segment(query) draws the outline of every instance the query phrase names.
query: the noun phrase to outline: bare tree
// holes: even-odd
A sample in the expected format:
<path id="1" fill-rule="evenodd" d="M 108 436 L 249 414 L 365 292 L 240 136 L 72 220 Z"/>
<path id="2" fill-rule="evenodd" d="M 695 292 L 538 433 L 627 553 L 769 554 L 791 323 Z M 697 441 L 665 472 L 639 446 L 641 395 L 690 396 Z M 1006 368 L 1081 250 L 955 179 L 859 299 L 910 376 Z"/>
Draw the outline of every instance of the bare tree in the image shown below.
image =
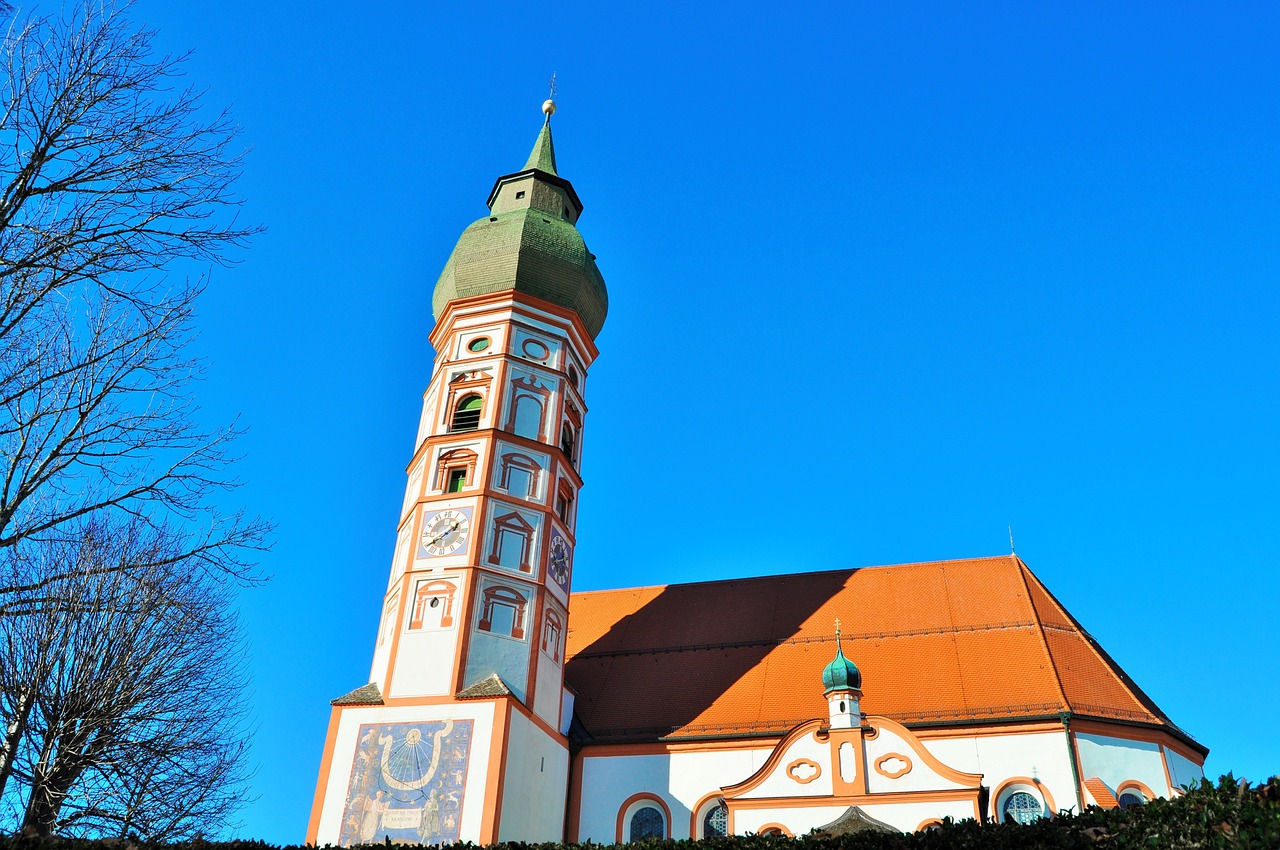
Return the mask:
<path id="1" fill-rule="evenodd" d="M 21 643 L 33 649 L 20 657 L 28 670 L 9 663 L 10 675 L 29 687 L 11 702 L 27 709 L 6 766 L 10 811 L 20 810 L 23 831 L 41 835 L 136 835 L 152 840 L 176 840 L 224 828 L 245 796 L 242 645 L 229 603 L 227 584 L 198 570 L 193 573 L 179 555 L 190 547 L 180 535 L 129 516 L 107 521 L 100 517 L 78 525 L 76 536 L 45 545 L 50 557 L 68 559 L 62 570 L 70 576 L 57 582 L 61 607 L 38 605 L 0 620 L 0 647 Z"/>
<path id="2" fill-rule="evenodd" d="M 234 427 L 210 431 L 196 424 L 190 386 L 200 367 L 187 351 L 194 307 L 210 266 L 222 264 L 257 228 L 239 223 L 233 185 L 242 164 L 234 126 L 226 113 L 206 117 L 197 92 L 181 83 L 183 57 L 155 55 L 152 33 L 131 27 L 124 4 L 79 0 L 62 14 L 16 22 L 0 45 L 0 385 L 0 549 L 56 533 L 68 524 L 103 511 L 129 514 L 159 525 L 183 519 L 202 533 L 189 537 L 194 565 L 247 578 L 252 571 L 247 554 L 259 546 L 267 527 L 260 520 L 214 512 L 210 494 L 235 483 L 228 471 Z M 0 587 L 0 616 L 12 598 L 30 589 L 21 582 Z M 52 587 L 63 575 L 35 576 Z M 172 272 L 196 275 L 174 282 Z"/>

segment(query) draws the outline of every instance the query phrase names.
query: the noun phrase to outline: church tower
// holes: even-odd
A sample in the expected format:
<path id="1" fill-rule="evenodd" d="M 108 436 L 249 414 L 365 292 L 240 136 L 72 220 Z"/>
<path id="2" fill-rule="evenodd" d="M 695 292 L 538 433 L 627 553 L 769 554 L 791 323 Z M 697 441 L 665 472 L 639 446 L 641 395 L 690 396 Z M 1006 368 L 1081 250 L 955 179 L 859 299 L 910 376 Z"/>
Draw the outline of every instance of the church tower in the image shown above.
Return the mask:
<path id="1" fill-rule="evenodd" d="M 433 297 L 435 366 L 424 400 L 368 684 L 334 702 L 307 842 L 345 845 L 387 840 L 433 843 L 450 841 L 559 840 L 563 837 L 572 695 L 562 684 L 568 606 L 573 563 L 587 376 L 608 308 L 604 281 L 575 226 L 583 207 L 572 185 L 557 172 L 550 122 L 556 104 L 543 103 L 546 118 L 523 169 L 498 178 L 488 198 L 489 213 L 463 231 L 436 284 Z"/>

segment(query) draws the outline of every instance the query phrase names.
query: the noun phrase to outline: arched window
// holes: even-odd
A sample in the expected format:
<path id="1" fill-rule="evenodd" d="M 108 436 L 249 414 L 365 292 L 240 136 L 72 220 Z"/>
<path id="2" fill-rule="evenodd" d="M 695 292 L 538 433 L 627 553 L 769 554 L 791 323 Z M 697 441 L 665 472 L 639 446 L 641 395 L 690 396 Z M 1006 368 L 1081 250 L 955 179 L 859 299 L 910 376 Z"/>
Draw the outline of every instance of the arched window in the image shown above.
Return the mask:
<path id="1" fill-rule="evenodd" d="M 525 634 L 524 624 L 527 601 L 525 597 L 511 588 L 500 586 L 492 586 L 484 590 L 481 618 L 478 624 L 478 629 L 497 634 L 504 634 L 517 639 L 523 639 Z"/>
<path id="2" fill-rule="evenodd" d="M 498 487 L 519 498 L 536 499 L 539 488 L 539 480 L 542 469 L 534 458 L 521 453 L 506 453 L 501 456 L 499 482 Z"/>
<path id="3" fill-rule="evenodd" d="M 477 462 L 477 454 L 473 451 L 463 448 L 443 453 L 437 461 L 436 489 L 449 493 L 460 492 L 474 479 L 474 473 Z"/>
<path id="4" fill-rule="evenodd" d="M 563 627 L 559 614 L 553 610 L 547 610 L 541 649 L 556 662 L 560 662 L 560 650 Z"/>
<path id="5" fill-rule="evenodd" d="M 663 839 L 666 835 L 664 816 L 660 810 L 653 806 L 642 806 L 634 811 L 631 817 L 628 836 L 628 841 L 633 842 L 648 839 Z"/>
<path id="6" fill-rule="evenodd" d="M 702 838 L 721 837 L 727 835 L 728 827 L 728 813 L 725 805 L 721 803 L 708 809 L 702 819 Z"/>
<path id="7" fill-rule="evenodd" d="M 1125 809 L 1144 804 L 1146 801 L 1145 797 L 1135 789 L 1131 788 L 1122 792 L 1117 798 L 1120 808 Z"/>
<path id="8" fill-rule="evenodd" d="M 560 445 L 563 453 L 572 464 L 575 459 L 575 432 L 573 426 L 566 421 L 562 426 Z"/>
<path id="9" fill-rule="evenodd" d="M 1026 824 L 1045 816 L 1044 808 L 1039 798 L 1028 791 L 1018 790 L 1005 797 L 1001 807 L 1002 821 Z"/>
<path id="10" fill-rule="evenodd" d="M 488 557 L 489 563 L 526 572 L 532 572 L 531 551 L 531 544 L 534 527 L 518 514 L 513 512 L 496 517 L 494 521 L 492 544 Z"/>
<path id="11" fill-rule="evenodd" d="M 455 407 L 450 427 L 450 432 L 456 432 L 478 430 L 483 404 L 483 398 L 477 394 L 469 394 L 460 399 Z"/>

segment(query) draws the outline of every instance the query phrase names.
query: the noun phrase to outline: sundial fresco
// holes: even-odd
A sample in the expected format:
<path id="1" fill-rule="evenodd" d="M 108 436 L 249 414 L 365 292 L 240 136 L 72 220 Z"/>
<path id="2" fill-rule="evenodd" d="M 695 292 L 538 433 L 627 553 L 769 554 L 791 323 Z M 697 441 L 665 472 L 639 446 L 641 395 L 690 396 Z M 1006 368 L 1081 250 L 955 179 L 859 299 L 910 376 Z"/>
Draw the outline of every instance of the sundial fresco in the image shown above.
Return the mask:
<path id="1" fill-rule="evenodd" d="M 360 726 L 339 841 L 341 845 L 362 844 L 389 839 L 393 842 L 437 844 L 458 841 L 472 730 L 472 720 L 434 722 L 370 724 Z"/>

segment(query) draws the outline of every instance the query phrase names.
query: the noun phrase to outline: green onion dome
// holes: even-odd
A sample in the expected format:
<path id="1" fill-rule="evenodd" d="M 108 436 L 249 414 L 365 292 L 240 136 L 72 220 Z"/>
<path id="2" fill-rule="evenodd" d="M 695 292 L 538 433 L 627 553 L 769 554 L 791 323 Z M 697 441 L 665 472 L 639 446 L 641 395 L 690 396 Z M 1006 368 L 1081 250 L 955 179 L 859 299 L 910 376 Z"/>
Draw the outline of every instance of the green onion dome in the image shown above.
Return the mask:
<path id="1" fill-rule="evenodd" d="M 449 301 L 511 290 L 526 293 L 577 313 L 593 339 L 601 331 L 607 314 L 608 298 L 604 280 L 575 225 L 583 207 L 570 182 L 557 175 L 549 120 L 551 111 L 544 107 L 548 115 L 523 170 L 498 178 L 489 198 L 490 215 L 471 224 L 461 235 L 435 286 L 432 309 L 438 320 Z"/>
<path id="2" fill-rule="evenodd" d="M 824 668 L 822 676 L 825 695 L 838 690 L 861 690 L 861 675 L 856 665 L 844 656 L 841 645 L 839 630 L 837 632 L 837 652 L 835 658 Z"/>

